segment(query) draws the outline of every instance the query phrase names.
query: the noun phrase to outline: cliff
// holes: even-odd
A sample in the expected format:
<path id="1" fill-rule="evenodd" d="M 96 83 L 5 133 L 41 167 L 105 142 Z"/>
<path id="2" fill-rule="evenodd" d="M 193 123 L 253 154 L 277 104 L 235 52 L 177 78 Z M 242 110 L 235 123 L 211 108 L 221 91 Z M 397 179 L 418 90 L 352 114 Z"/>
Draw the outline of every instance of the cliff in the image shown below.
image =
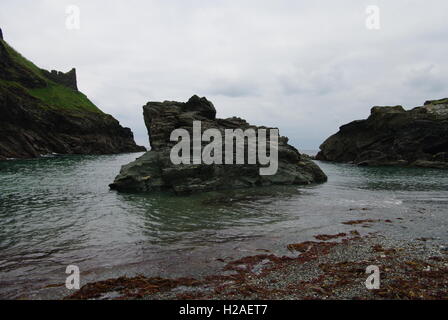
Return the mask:
<path id="1" fill-rule="evenodd" d="M 146 149 L 136 145 L 131 130 L 121 126 L 117 120 L 98 109 L 85 95 L 78 91 L 76 80 L 76 70 L 74 69 L 66 73 L 41 69 L 23 57 L 2 39 L 0 39 L 0 159 L 13 158 L 29 158 L 51 153 L 66 154 L 106 154 L 143 151 Z"/>
<path id="2" fill-rule="evenodd" d="M 260 162 L 252 163 L 248 162 L 249 150 L 260 150 L 260 140 L 242 140 L 239 145 L 233 145 L 227 149 L 225 135 L 230 131 L 242 130 L 240 131 L 252 130 L 257 137 L 273 128 L 259 127 L 251 125 L 244 120 L 236 117 L 224 119 L 216 118 L 216 110 L 212 103 L 205 98 L 194 96 L 186 103 L 172 101 L 158 102 L 150 102 L 143 107 L 145 120 L 148 131 L 152 149 L 134 162 L 123 167 L 120 173 L 110 187 L 118 191 L 137 192 L 169 191 L 179 194 L 226 189 L 246 188 L 258 186 L 281 185 L 304 185 L 326 181 L 327 177 L 317 165 L 306 157 L 302 156 L 296 149 L 288 144 L 288 137 L 278 137 L 278 147 L 271 144 L 271 138 L 267 139 L 268 146 L 262 147 L 272 155 L 274 151 L 278 151 L 278 169 L 275 173 L 262 175 Z M 175 129 L 181 129 L 188 132 L 188 136 L 202 135 L 206 131 L 214 133 L 213 144 L 218 143 L 217 147 L 211 153 L 217 158 L 211 163 L 206 163 L 203 158 L 200 162 L 188 160 L 188 155 L 194 155 L 196 147 L 194 140 L 182 152 L 182 157 L 187 156 L 186 163 L 174 164 L 170 154 L 177 142 L 171 140 L 171 135 Z M 228 163 L 223 161 L 229 154 L 231 159 L 235 159 L 238 152 L 244 153 L 244 161 Z M 199 150 L 206 150 L 207 144 L 202 136 L 202 141 L 198 142 Z M 199 121 L 202 128 L 195 128 Z"/>
<path id="3" fill-rule="evenodd" d="M 321 160 L 351 163 L 368 166 L 380 166 L 385 165 L 442 168 L 448 168 L 448 99 L 427 101 L 423 106 L 406 111 L 402 106 L 388 107 L 372 107 L 370 116 L 366 119 L 354 121 L 341 127 L 338 133 L 328 138 L 320 147 L 320 151 L 315 159 Z"/>

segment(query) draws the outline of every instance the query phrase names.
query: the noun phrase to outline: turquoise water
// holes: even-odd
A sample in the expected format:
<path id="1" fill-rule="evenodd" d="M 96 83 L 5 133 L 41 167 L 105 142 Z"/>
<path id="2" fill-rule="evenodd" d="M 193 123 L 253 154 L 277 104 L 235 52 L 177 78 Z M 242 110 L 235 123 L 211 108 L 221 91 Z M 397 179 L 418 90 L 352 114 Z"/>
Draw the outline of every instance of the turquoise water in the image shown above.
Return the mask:
<path id="1" fill-rule="evenodd" d="M 70 156 L 0 162 L 0 298 L 58 298 L 68 293 L 67 289 L 45 287 L 65 283 L 65 268 L 69 265 L 79 265 L 82 283 L 124 275 L 144 274 L 150 276 L 198 276 L 219 271 L 225 261 L 247 255 L 268 252 L 287 255 L 286 244 L 309 240 L 316 234 L 329 234 L 357 229 L 362 233 L 379 231 L 389 236 L 412 240 L 419 237 L 429 237 L 442 243 L 448 239 L 448 171 L 428 169 L 390 168 L 370 168 L 318 162 L 330 178 L 327 184 L 299 187 L 280 187 L 210 193 L 184 197 L 162 194 L 140 195 L 120 194 L 108 188 L 122 165 L 134 160 L 140 154 L 125 154 L 106 156 Z M 390 219 L 394 223 L 377 223 L 368 228 L 344 225 L 340 222 L 357 219 Z"/>

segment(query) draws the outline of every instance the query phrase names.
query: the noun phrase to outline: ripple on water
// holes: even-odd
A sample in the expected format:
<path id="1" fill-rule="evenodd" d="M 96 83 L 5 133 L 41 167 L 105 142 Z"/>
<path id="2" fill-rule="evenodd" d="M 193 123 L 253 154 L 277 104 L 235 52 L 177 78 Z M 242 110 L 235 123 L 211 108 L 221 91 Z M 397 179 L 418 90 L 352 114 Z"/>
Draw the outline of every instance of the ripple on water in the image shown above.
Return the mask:
<path id="1" fill-rule="evenodd" d="M 409 228 L 413 234 L 420 232 L 442 233 L 447 221 L 446 208 L 448 184 L 447 171 L 403 168 L 368 168 L 337 164 L 319 163 L 329 177 L 329 183 L 302 187 L 278 187 L 205 193 L 187 197 L 177 197 L 165 194 L 138 195 L 117 193 L 109 190 L 107 186 L 112 181 L 122 165 L 134 160 L 138 154 L 105 156 L 65 156 L 30 160 L 0 161 L 0 262 L 0 297 L 16 297 L 49 284 L 64 282 L 65 267 L 70 264 L 79 265 L 87 277 L 105 277 L 111 269 L 123 273 L 134 270 L 150 273 L 177 272 L 179 267 L 196 273 L 202 267 L 207 268 L 208 255 L 234 256 L 238 252 L 247 254 L 261 247 L 280 251 L 288 241 L 306 239 L 317 233 L 332 233 L 346 227 L 340 222 L 358 218 L 395 218 L 407 216 L 417 217 L 425 216 L 418 211 L 430 211 L 431 215 Z M 185 260 L 194 263 L 194 267 L 185 268 Z M 195 262 L 195 256 L 201 257 L 202 264 Z"/>

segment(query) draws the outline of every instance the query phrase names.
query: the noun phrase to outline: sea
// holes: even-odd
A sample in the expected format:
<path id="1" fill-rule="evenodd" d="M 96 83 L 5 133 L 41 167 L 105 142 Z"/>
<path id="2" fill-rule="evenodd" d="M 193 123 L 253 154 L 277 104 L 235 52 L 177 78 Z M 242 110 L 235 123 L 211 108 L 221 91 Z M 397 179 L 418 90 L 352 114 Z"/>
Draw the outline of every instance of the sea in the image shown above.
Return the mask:
<path id="1" fill-rule="evenodd" d="M 128 154 L 93 156 L 50 156 L 37 159 L 0 161 L 0 299 L 60 299 L 72 292 L 65 287 L 67 266 L 79 267 L 81 284 L 123 276 L 200 277 L 221 272 L 225 263 L 245 256 L 269 253 L 280 255 L 292 255 L 287 249 L 288 244 L 312 240 L 316 234 L 333 234 L 355 230 L 363 235 L 373 233 L 409 241 L 425 238 L 442 245 L 448 241 L 448 170 L 384 167 L 366 167 L 315 161 L 329 177 L 328 183 L 304 186 L 282 186 L 204 193 L 187 196 L 179 196 L 163 193 L 141 194 L 126 194 L 110 190 L 108 186 L 122 167 L 142 154 Z M 370 219 L 381 221 L 370 225 L 347 225 L 342 222 Z"/>

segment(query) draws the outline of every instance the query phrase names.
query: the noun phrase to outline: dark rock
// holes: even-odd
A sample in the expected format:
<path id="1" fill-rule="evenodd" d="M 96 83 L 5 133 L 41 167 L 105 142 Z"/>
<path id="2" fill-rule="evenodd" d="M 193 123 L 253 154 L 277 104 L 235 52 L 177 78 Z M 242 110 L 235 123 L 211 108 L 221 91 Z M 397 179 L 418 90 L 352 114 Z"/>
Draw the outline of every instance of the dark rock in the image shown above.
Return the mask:
<path id="1" fill-rule="evenodd" d="M 278 172 L 273 175 L 259 175 L 260 164 L 235 164 L 186 164 L 174 165 L 170 158 L 171 148 L 178 142 L 170 141 L 171 132 L 176 129 L 186 129 L 192 137 L 193 121 L 201 121 L 201 132 L 211 128 L 219 130 L 224 140 L 225 129 L 254 129 L 257 134 L 260 129 L 268 129 L 270 128 L 252 126 L 243 119 L 237 118 L 220 119 L 216 118 L 216 110 L 211 102 L 204 98 L 193 96 L 188 102 L 184 103 L 171 101 L 159 102 L 150 102 L 143 107 L 145 121 L 148 131 L 152 149 L 137 160 L 123 167 L 120 173 L 110 187 L 115 190 L 133 192 L 172 191 L 179 194 L 203 191 L 252 187 L 257 186 L 307 184 L 326 181 L 327 177 L 317 165 L 309 159 L 303 156 L 293 147 L 287 144 L 288 140 L 286 137 L 279 137 L 278 155 Z M 246 140 L 245 147 L 247 160 L 248 144 Z M 226 155 L 225 147 L 223 147 L 223 159 Z M 237 152 L 233 148 L 232 157 Z M 202 147 L 208 143 L 202 142 Z"/>
<path id="2" fill-rule="evenodd" d="M 0 30 L 0 39 L 3 40 L 4 38 L 3 37 L 3 33 L 1 27 Z"/>
<path id="3" fill-rule="evenodd" d="M 67 73 L 44 71 L 33 65 L 18 54 L 4 40 L 0 40 L 0 159 L 15 158 L 30 158 L 52 153 L 65 154 L 107 154 L 127 152 L 147 151 L 144 147 L 136 146 L 132 132 L 129 128 L 124 128 L 113 117 L 102 112 L 95 106 L 81 93 L 77 91 L 75 69 Z M 67 102 L 75 101 L 74 106 L 67 106 Z M 54 95 L 58 98 L 46 98 Z M 58 90 L 61 91 L 58 97 Z"/>
<path id="4" fill-rule="evenodd" d="M 311 160 L 316 160 L 315 156 L 310 155 L 302 153 L 303 154 L 301 154 L 303 158 Z"/>
<path id="5" fill-rule="evenodd" d="M 59 71 L 53 70 L 50 72 L 46 70 L 42 69 L 42 71 L 47 78 L 55 82 L 63 85 L 72 89 L 76 91 L 78 91 L 77 83 L 76 70 L 75 68 L 72 68 L 69 72 L 65 73 Z"/>
<path id="6" fill-rule="evenodd" d="M 390 107 L 376 107 L 372 108 L 370 117 L 365 120 L 354 121 L 341 127 L 339 132 L 327 139 L 321 146 L 321 150 L 315 158 L 319 160 L 352 163 L 365 166 L 379 166 L 383 165 L 428 167 L 441 168 L 448 168 L 448 99 L 427 101 L 423 107 L 418 107 L 408 111 L 404 110 L 402 106 Z"/>
<path id="7" fill-rule="evenodd" d="M 124 128 L 111 116 L 103 113 L 87 112 L 80 112 L 68 110 L 46 109 L 40 107 L 37 100 L 27 96 L 25 92 L 6 92 L 0 88 L 0 159 L 13 158 L 31 158 L 53 153 L 64 154 L 106 154 L 145 151 L 145 147 L 140 147 L 135 144 L 132 132 L 129 128 Z"/>

